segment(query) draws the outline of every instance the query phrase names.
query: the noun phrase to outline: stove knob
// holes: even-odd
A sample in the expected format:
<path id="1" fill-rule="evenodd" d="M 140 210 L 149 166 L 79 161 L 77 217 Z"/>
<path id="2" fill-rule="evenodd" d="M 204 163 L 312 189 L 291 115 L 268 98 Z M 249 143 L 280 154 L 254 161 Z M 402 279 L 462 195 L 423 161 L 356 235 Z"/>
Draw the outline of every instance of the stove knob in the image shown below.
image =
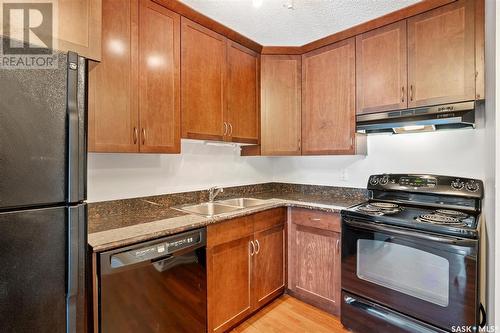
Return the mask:
<path id="1" fill-rule="evenodd" d="M 476 182 L 471 181 L 466 184 L 466 188 L 468 191 L 475 192 L 479 190 L 479 184 Z"/>
<path id="2" fill-rule="evenodd" d="M 389 176 L 383 176 L 381 180 L 380 179 L 380 184 L 382 185 L 386 185 L 389 181 Z"/>
<path id="3" fill-rule="evenodd" d="M 379 183 L 379 179 L 377 177 L 374 177 L 370 178 L 370 184 L 373 185 L 377 185 Z"/>
<path id="4" fill-rule="evenodd" d="M 460 179 L 455 179 L 457 180 L 452 181 L 451 186 L 453 189 L 458 190 L 459 190 L 463 189 L 464 185 L 464 181 L 463 183 Z"/>

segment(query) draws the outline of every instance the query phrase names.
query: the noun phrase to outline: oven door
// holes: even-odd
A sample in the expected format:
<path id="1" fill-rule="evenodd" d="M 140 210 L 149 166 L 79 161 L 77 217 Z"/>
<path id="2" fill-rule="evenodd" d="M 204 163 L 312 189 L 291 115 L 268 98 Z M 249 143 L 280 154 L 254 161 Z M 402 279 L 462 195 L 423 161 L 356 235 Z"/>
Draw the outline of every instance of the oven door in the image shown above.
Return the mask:
<path id="1" fill-rule="evenodd" d="M 450 331 L 452 326 L 476 325 L 477 317 L 477 275 L 478 265 L 477 258 L 478 240 L 441 236 L 390 226 L 354 220 L 346 217 L 343 221 L 342 230 L 342 246 L 341 277 L 342 289 L 373 301 L 404 314 Z"/>

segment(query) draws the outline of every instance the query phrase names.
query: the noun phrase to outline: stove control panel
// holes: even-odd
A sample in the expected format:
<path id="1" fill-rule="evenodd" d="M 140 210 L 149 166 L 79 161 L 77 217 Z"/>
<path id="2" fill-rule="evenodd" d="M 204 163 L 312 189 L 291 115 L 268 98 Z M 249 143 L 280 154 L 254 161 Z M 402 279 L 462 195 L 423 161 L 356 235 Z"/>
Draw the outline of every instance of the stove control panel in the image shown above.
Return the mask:
<path id="1" fill-rule="evenodd" d="M 437 182 L 436 178 L 432 177 L 410 176 L 401 176 L 398 183 L 401 186 L 411 187 L 418 188 L 426 187 L 429 188 L 433 188 L 437 186 Z"/>
<path id="2" fill-rule="evenodd" d="M 447 195 L 468 197 L 482 199 L 484 191 L 483 184 L 481 180 L 465 178 L 434 175 L 400 174 L 384 174 L 380 175 L 374 175 L 370 176 L 367 187 L 369 190 L 392 191 L 403 191 L 407 192 L 441 194 Z"/>

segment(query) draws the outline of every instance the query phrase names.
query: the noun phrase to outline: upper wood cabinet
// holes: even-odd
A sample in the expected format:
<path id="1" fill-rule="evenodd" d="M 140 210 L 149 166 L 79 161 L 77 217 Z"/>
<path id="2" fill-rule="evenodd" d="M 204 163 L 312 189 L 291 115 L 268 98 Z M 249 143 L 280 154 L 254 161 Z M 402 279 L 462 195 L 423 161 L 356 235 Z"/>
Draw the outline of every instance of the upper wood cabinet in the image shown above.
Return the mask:
<path id="1" fill-rule="evenodd" d="M 302 155 L 330 154 L 351 154 L 355 152 L 355 40 L 352 38 L 302 55 Z"/>
<path id="2" fill-rule="evenodd" d="M 360 114 L 407 108 L 407 43 L 406 20 L 405 20 L 356 36 L 356 97 L 357 113 Z"/>
<path id="3" fill-rule="evenodd" d="M 301 151 L 301 56 L 275 55 L 263 55 L 261 58 L 261 155 L 300 155 Z"/>
<path id="4" fill-rule="evenodd" d="M 163 152 L 176 153 L 180 152 L 180 16 L 149 0 L 140 0 L 139 17 L 139 109 L 141 132 L 140 152 Z"/>
<path id="5" fill-rule="evenodd" d="M 188 19 L 182 18 L 182 137 L 186 138 L 230 141 L 246 143 L 257 143 L 259 138 L 258 115 L 259 106 L 258 99 L 258 85 L 259 55 L 253 51 L 242 46 Z"/>
<path id="6" fill-rule="evenodd" d="M 453 3 L 408 19 L 408 69 L 409 99 L 408 106 L 412 107 L 462 101 L 475 99 L 475 77 L 474 0 L 460 0 Z"/>
<path id="7" fill-rule="evenodd" d="M 182 138 L 222 140 L 225 133 L 223 116 L 225 108 L 224 97 L 224 84 L 226 67 L 226 38 L 200 25 L 182 17 L 181 24 L 182 48 L 181 52 L 182 62 L 181 72 L 182 112 Z"/>
<path id="8" fill-rule="evenodd" d="M 258 143 L 259 139 L 259 83 L 259 55 L 253 51 L 233 42 L 228 40 L 227 49 L 227 63 L 226 106 L 226 113 L 224 117 L 227 129 L 226 134 L 228 141 L 247 143 Z"/>
<path id="9" fill-rule="evenodd" d="M 180 149 L 180 94 L 179 90 L 180 68 L 180 16 L 156 4 L 150 0 L 103 0 L 102 62 L 98 64 L 93 64 L 89 74 L 89 152 L 142 152 L 177 153 Z"/>
<path id="10" fill-rule="evenodd" d="M 291 210 L 291 219 L 288 243 L 289 248 L 288 267 L 288 287 L 291 295 L 331 313 L 336 315 L 340 315 L 341 282 L 340 278 L 341 244 L 341 219 L 339 213 L 328 213 L 296 208 Z"/>
<path id="11" fill-rule="evenodd" d="M 58 49 L 68 51 L 73 51 L 84 57 L 94 60 L 101 60 L 101 22 L 102 18 L 101 13 L 101 0 L 57 0 L 58 14 Z"/>
<path id="12" fill-rule="evenodd" d="M 102 61 L 91 65 L 89 73 L 89 111 L 88 134 L 88 152 L 139 152 L 138 139 L 139 123 L 138 108 L 137 48 L 137 39 L 138 5 L 137 0 L 124 1 L 120 0 L 103 0 L 102 5 L 103 18 L 102 25 Z"/>

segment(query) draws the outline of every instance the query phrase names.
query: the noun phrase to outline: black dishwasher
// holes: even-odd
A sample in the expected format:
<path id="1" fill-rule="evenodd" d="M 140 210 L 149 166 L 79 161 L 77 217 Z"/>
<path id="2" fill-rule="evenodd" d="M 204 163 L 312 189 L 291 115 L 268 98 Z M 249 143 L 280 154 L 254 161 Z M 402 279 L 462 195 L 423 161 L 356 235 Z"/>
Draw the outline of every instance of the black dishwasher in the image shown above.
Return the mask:
<path id="1" fill-rule="evenodd" d="M 206 332 L 207 326 L 206 259 L 206 232 L 204 228 L 183 233 L 102 253 L 99 257 L 99 299 L 100 305 L 99 318 L 101 333 L 122 332 L 192 333 Z"/>

